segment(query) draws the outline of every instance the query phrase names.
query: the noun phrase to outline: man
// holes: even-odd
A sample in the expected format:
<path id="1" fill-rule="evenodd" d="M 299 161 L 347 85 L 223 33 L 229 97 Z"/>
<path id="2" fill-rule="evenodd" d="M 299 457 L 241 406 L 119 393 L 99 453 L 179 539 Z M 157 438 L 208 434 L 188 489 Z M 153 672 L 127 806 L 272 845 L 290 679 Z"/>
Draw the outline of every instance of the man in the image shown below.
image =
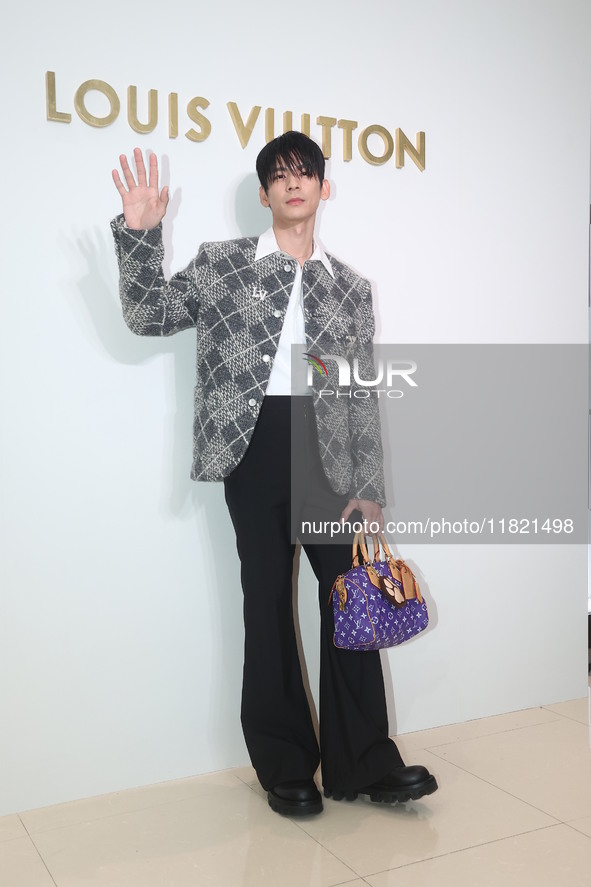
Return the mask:
<path id="1" fill-rule="evenodd" d="M 321 760 L 325 795 L 339 799 L 365 793 L 377 801 L 403 801 L 436 791 L 437 783 L 424 767 L 405 767 L 395 744 L 389 738 L 380 653 L 340 651 L 334 647 L 330 593 L 335 577 L 351 566 L 350 541 L 333 544 L 298 533 L 318 581 L 321 616 L 320 750 L 302 681 L 294 630 L 291 591 L 295 545 L 290 526 L 301 529 L 304 515 L 333 520 L 358 515 L 382 528 L 384 496 L 382 455 L 377 408 L 374 399 L 326 398 L 305 385 L 294 390 L 291 374 L 291 347 L 298 344 L 311 354 L 341 353 L 359 359 L 361 368 L 371 366 L 374 324 L 369 283 L 313 242 L 317 208 L 330 194 L 321 149 L 305 135 L 290 131 L 267 144 L 257 157 L 260 202 L 271 210 L 272 226 L 263 236 L 203 245 L 189 267 L 164 281 L 161 224 L 169 198 L 167 186 L 159 193 L 157 159 L 152 153 L 147 177 L 140 149 L 134 149 L 137 183 L 124 154 L 120 158 L 125 183 L 112 171 L 125 213 L 112 222 L 121 277 L 123 314 L 131 330 L 139 335 L 168 335 L 194 326 L 197 336 L 193 479 L 224 481 L 226 500 L 236 533 L 244 598 L 245 652 L 241 720 L 250 757 L 273 810 L 286 814 L 320 813 L 323 803 L 313 777 Z M 291 455 L 298 463 L 294 479 Z"/>

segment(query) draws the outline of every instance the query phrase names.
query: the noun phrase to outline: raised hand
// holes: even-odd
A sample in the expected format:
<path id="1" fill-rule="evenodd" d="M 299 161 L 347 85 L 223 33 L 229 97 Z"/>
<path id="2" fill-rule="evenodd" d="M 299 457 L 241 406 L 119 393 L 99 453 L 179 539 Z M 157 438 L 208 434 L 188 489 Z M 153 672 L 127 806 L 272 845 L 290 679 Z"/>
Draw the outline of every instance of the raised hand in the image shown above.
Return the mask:
<path id="1" fill-rule="evenodd" d="M 168 186 L 163 187 L 162 191 L 158 193 L 158 164 L 156 155 L 152 153 L 149 159 L 149 176 L 146 180 L 146 171 L 141 150 L 135 147 L 134 155 L 137 171 L 137 184 L 126 157 L 123 153 L 119 158 L 126 185 L 121 181 L 118 171 L 114 169 L 112 174 L 115 185 L 122 199 L 125 221 L 128 227 L 134 229 L 147 229 L 156 227 L 165 214 L 169 198 Z"/>

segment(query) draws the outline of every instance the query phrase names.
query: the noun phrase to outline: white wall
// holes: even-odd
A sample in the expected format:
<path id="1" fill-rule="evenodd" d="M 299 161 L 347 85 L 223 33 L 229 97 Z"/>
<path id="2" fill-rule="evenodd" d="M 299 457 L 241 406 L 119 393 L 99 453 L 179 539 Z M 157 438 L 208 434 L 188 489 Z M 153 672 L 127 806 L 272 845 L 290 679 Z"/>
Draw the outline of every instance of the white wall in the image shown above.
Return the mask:
<path id="1" fill-rule="evenodd" d="M 194 345 L 190 332 L 165 341 L 133 338 L 121 321 L 109 221 L 119 208 L 109 169 L 136 144 L 159 153 L 173 196 L 166 224 L 168 270 L 181 268 L 201 241 L 257 232 L 267 223 L 256 201 L 253 161 L 264 140 L 262 120 L 243 151 L 224 106 L 234 100 L 245 115 L 254 104 L 292 112 L 348 118 L 427 135 L 427 170 L 368 165 L 358 154 L 344 164 L 338 140 L 329 169 L 334 195 L 322 213 L 321 236 L 325 245 L 373 279 L 381 342 L 584 342 L 587 335 L 589 148 L 589 57 L 591 9 L 576 0 L 401 2 L 334 3 L 198 5 L 192 3 L 127 5 L 104 0 L 89 24 L 79 5 L 59 0 L 54 4 L 21 4 L 11 11 L 11 32 L 3 54 L 3 297 L 0 353 L 4 420 L 2 440 L 2 553 L 0 814 L 113 790 L 241 764 L 247 760 L 239 723 L 242 629 L 238 566 L 221 487 L 189 482 Z M 420 568 L 433 608 L 434 630 L 418 642 L 385 655 L 392 729 L 401 732 L 584 695 L 586 691 L 586 551 L 583 547 L 416 546 L 401 552 Z M 106 80 L 122 99 L 122 114 L 107 129 L 90 128 L 74 112 L 73 95 L 83 80 Z M 197 145 L 181 135 L 190 123 L 181 110 L 179 138 L 168 139 L 165 108 L 168 92 L 177 91 L 181 107 L 195 94 L 208 98 L 212 135 Z M 136 135 L 124 119 L 127 85 L 160 90 L 162 121 L 152 134 Z M 309 568 L 302 562 L 300 611 L 312 687 L 317 675 L 315 592 Z M 45 71 L 56 71 L 57 109 L 73 114 L 70 125 L 45 120 Z M 497 611 L 500 575 L 503 599 L 511 601 L 516 623 L 506 634 Z M 96 93 L 87 102 L 94 114 L 104 114 L 107 106 Z M 558 632 L 554 604 L 559 575 L 562 599 Z"/>

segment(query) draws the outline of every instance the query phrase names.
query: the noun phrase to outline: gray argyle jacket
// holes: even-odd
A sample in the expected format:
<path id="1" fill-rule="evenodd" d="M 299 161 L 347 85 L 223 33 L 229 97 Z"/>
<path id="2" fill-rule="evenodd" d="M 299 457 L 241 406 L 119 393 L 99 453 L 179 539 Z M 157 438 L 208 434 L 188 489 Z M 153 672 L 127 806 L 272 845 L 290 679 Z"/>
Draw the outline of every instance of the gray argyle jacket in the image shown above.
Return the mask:
<path id="1" fill-rule="evenodd" d="M 202 244 L 195 259 L 167 282 L 162 272 L 163 249 L 161 229 L 128 230 L 121 215 L 111 222 L 120 272 L 120 292 L 125 322 L 138 335 L 166 336 L 188 328 L 197 329 L 197 382 L 195 390 L 193 479 L 220 481 L 238 465 L 247 450 L 266 389 L 296 271 L 295 260 L 277 253 L 254 261 L 258 237 Z M 377 396 L 355 398 L 338 384 L 336 363 L 327 360 L 328 381 L 314 371 L 314 407 L 323 468 L 334 491 L 352 498 L 361 498 L 385 504 L 382 449 Z M 344 264 L 330 256 L 334 279 L 320 262 L 305 262 L 302 279 L 307 350 L 315 355 L 338 354 L 352 362 L 357 358 L 360 378 L 372 379 L 374 322 L 370 284 Z"/>

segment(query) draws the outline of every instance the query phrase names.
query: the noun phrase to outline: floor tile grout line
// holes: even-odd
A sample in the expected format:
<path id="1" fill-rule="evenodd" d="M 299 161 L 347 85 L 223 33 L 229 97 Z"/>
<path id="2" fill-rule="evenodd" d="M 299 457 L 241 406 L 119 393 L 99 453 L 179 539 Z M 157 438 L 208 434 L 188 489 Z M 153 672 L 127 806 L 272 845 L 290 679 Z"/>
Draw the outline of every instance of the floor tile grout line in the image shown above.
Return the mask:
<path id="1" fill-rule="evenodd" d="M 583 701 L 587 704 L 588 714 L 589 712 L 590 698 L 589 695 L 586 697 L 580 697 L 576 699 L 571 700 L 567 700 L 563 703 L 556 703 L 556 705 L 565 705 L 571 703 L 583 702 Z M 555 711 L 551 708 L 545 707 L 541 707 L 546 711 L 552 714 L 556 714 L 563 718 L 570 720 L 578 720 L 570 715 Z M 579 724 L 584 722 L 578 721 Z"/>
<path id="2" fill-rule="evenodd" d="M 350 870 L 354 877 L 344 882 L 342 881 L 330 887 L 339 887 L 363 877 L 353 869 L 350 865 L 339 858 L 336 854 L 313 835 L 306 831 L 302 824 L 293 817 L 286 816 L 285 819 L 289 821 L 301 831 L 304 835 L 315 843 L 325 852 L 332 856 L 339 863 Z M 262 801 L 264 800 L 256 790 L 256 786 L 248 783 L 244 783 L 252 791 L 254 795 Z M 273 813 L 274 816 L 279 814 Z"/>
<path id="3" fill-rule="evenodd" d="M 570 829 L 578 834 L 591 840 L 591 835 L 581 831 L 570 823 L 574 822 L 578 820 L 571 820 L 569 821 L 562 821 L 562 824 L 570 828 Z M 585 817 L 579 817 L 582 818 L 587 818 Z"/>
<path id="4" fill-rule="evenodd" d="M 473 741 L 525 729 L 532 727 L 544 726 L 544 724 L 553 723 L 565 719 L 586 726 L 583 722 L 569 716 L 555 712 L 541 705 L 537 710 L 545 711 L 556 716 L 552 720 L 543 722 L 515 727 L 484 734 L 480 736 L 461 738 L 448 742 L 439 743 L 433 746 L 422 746 L 422 750 L 429 751 L 437 757 L 444 760 L 435 750 L 436 749 L 464 742 Z M 130 812 L 137 812 L 156 807 L 184 800 L 188 800 L 192 796 L 186 796 L 177 798 L 172 801 L 166 801 L 150 804 L 136 808 Z M 77 823 L 70 823 L 65 826 L 56 826 L 48 828 L 44 828 L 43 831 L 48 831 L 60 828 L 68 827 L 73 824 L 78 824 L 84 822 L 91 822 L 96 820 L 93 818 L 83 818 Z M 242 777 L 232 772 L 232 767 L 228 770 L 224 771 L 219 771 L 228 773 L 241 783 L 252 789 L 252 786 Z M 119 814 L 117 813 L 110 813 L 105 816 L 101 816 L 96 819 L 102 820 Z M 409 734 L 401 734 L 401 736 L 396 738 L 402 738 L 407 735 L 412 737 L 413 733 Z M 82 798 L 78 800 L 83 801 L 90 800 L 90 798 Z M 30 812 L 36 812 L 36 810 L 44 808 L 33 808 Z M 486 718 L 481 719 L 474 719 L 474 721 L 485 720 Z M 125 788 L 119 793 L 125 793 Z M 231 788 L 231 786 L 224 786 L 224 788 Z M 20 818 L 20 814 L 15 814 Z M 424 731 L 415 731 L 419 733 Z M 494 715 L 489 717 L 495 717 Z"/>
<path id="5" fill-rule="evenodd" d="M 419 736 L 420 734 L 437 730 L 452 729 L 455 727 L 463 727 L 469 724 L 475 724 L 482 721 L 491 720 L 495 718 L 513 715 L 531 711 L 546 712 L 555 716 L 549 721 L 541 721 L 541 722 L 510 727 L 500 730 L 494 730 L 490 733 L 483 734 L 483 736 L 494 735 L 504 732 L 511 732 L 533 726 L 539 726 L 544 723 L 550 723 L 554 720 L 558 720 L 563 716 L 542 706 L 538 706 L 533 708 L 516 710 L 515 712 L 510 712 L 494 715 L 484 716 L 481 718 L 474 718 L 467 721 L 461 721 L 449 724 L 443 724 L 438 727 L 428 727 L 423 729 L 400 734 L 392 734 L 391 738 L 401 740 L 407 737 Z M 465 741 L 464 739 L 452 740 L 455 741 Z M 482 738 L 480 737 L 471 737 L 474 738 Z"/>
<path id="6" fill-rule="evenodd" d="M 483 846 L 516 837 L 552 828 L 561 825 L 568 824 L 558 817 L 552 815 L 532 804 L 480 777 L 451 762 L 445 761 L 465 773 L 516 800 L 522 803 L 553 820 L 550 824 L 515 832 L 509 835 L 489 841 L 485 840 L 454 851 L 427 858 L 428 859 L 434 859 L 473 848 Z M 313 838 L 318 844 L 330 853 L 340 862 L 355 871 L 351 866 L 339 857 L 324 844 L 307 832 L 305 832 L 308 836 Z M 383 872 L 376 872 L 363 875 L 357 873 L 357 877 L 365 881 L 366 877 L 372 877 Z M 413 865 L 426 860 L 418 860 L 415 862 L 396 867 L 401 869 L 405 868 L 409 865 Z M 295 823 L 302 831 L 306 830 L 298 823 Z M 438 756 L 436 756 L 441 760 L 446 760 Z"/>
<path id="7" fill-rule="evenodd" d="M 236 774 L 236 778 L 240 780 L 243 784 L 249 786 L 247 787 L 252 788 L 258 783 L 254 782 L 250 782 L 245 779 L 247 778 L 243 778 L 237 775 Z"/>
<path id="8" fill-rule="evenodd" d="M 363 876 L 356 872 L 352 867 L 337 856 L 334 852 L 319 840 L 304 829 L 302 824 L 296 821 L 292 817 L 291 820 L 301 831 L 314 841 L 326 852 L 328 853 L 342 865 L 348 868 L 352 872 L 355 877 L 351 880 L 362 878 Z M 350 882 L 339 882 L 339 884 L 351 883 Z M 338 885 L 333 885 L 333 887 L 338 887 Z"/>
<path id="9" fill-rule="evenodd" d="M 423 749 L 428 750 L 445 746 L 458 744 L 464 742 L 475 741 L 501 735 L 505 733 L 510 733 L 522 730 L 545 726 L 549 724 L 558 722 L 565 719 L 575 720 L 564 716 L 557 715 L 554 718 L 534 724 L 523 725 L 518 727 L 513 727 L 503 730 L 495 731 L 477 736 L 461 738 L 449 742 L 445 742 L 432 746 L 422 746 Z"/>
<path id="10" fill-rule="evenodd" d="M 45 860 L 33 837 L 29 832 L 25 824 L 20 816 L 18 817 L 29 838 L 40 860 L 47 872 L 53 884 L 58 887 L 57 882 L 54 877 Z"/>
<path id="11" fill-rule="evenodd" d="M 586 723 L 576 718 L 567 716 L 563 716 L 563 720 L 567 720 L 573 723 L 576 723 L 588 729 L 591 727 L 591 723 Z"/>
<path id="12" fill-rule="evenodd" d="M 339 885 L 349 883 L 353 880 L 363 877 L 355 871 L 350 865 L 342 860 L 331 850 L 313 835 L 306 831 L 302 824 L 293 817 L 286 816 L 285 818 L 289 821 L 321 848 L 332 856 L 340 863 L 349 869 L 355 877 L 346 882 L 340 882 L 336 885 L 331 885 L 331 887 L 339 887 Z M 256 791 L 256 785 L 245 782 L 243 782 L 253 793 L 254 795 L 262 801 L 265 799 Z M 273 815 L 279 815 L 274 812 Z"/>
<path id="13" fill-rule="evenodd" d="M 575 722 L 587 727 L 591 726 L 591 724 L 581 721 L 576 718 L 569 715 L 560 715 L 561 718 L 567 720 Z"/>
<path id="14" fill-rule="evenodd" d="M 303 825 L 293 817 L 286 816 L 286 818 L 309 838 L 313 840 L 316 844 L 331 855 L 340 863 L 348 868 L 352 872 L 355 877 L 351 880 L 360 879 L 362 876 L 352 869 L 350 865 L 342 860 L 330 849 L 314 836 L 307 832 Z M 244 783 L 246 785 L 250 788 L 256 796 L 263 800 L 257 791 L 255 785 Z M 340 884 L 350 883 L 351 881 L 347 882 L 340 882 L 336 885 L 332 885 L 332 887 L 339 887 Z"/>
<path id="15" fill-rule="evenodd" d="M 488 841 L 479 842 L 464 848 L 437 856 L 426 858 L 435 859 L 476 847 L 483 846 L 516 837 L 555 827 L 559 825 L 565 825 L 584 837 L 591 837 L 569 825 L 573 820 L 567 821 L 553 815 L 531 803 L 496 785 L 451 761 L 447 761 L 439 755 L 432 753 L 439 759 L 472 777 L 520 802 L 555 821 L 551 824 L 516 832 L 506 836 Z M 383 872 L 370 873 L 365 876 L 358 873 L 319 840 L 307 832 L 300 823 L 291 818 L 292 823 L 317 843 L 321 847 L 332 855 L 337 861 L 346 866 L 360 879 L 364 881 L 366 877 L 372 877 Z M 419 860 L 413 863 L 408 863 L 396 868 L 403 868 L 426 860 Z M 345 885 L 350 882 L 342 882 L 332 887 L 340 887 L 340 884 Z M 254 791 L 254 786 L 248 786 Z"/>
<path id="16" fill-rule="evenodd" d="M 555 820 L 555 824 L 565 824 L 561 818 L 549 813 L 536 805 L 514 794 L 506 789 L 499 786 L 485 778 L 476 774 L 454 762 L 448 760 L 430 750 L 430 753 L 434 755 L 443 762 L 450 765 L 472 777 L 479 780 L 493 788 L 506 794 L 510 797 Z"/>
<path id="17" fill-rule="evenodd" d="M 591 815 L 586 815 L 584 816 L 578 816 L 573 818 L 567 819 L 561 819 L 562 824 L 566 825 L 570 827 L 574 827 L 571 824 L 582 819 L 591 819 Z M 586 833 L 582 832 L 580 833 L 584 835 L 591 839 L 591 835 L 587 835 Z"/>
<path id="18" fill-rule="evenodd" d="M 309 838 L 315 842 L 321 849 L 331 855 L 335 860 L 349 869 L 355 877 L 348 881 L 340 882 L 330 887 L 340 887 L 359 879 L 363 880 L 364 883 L 367 883 L 361 874 L 357 872 L 347 863 L 339 857 L 328 847 L 313 835 L 306 831 L 302 824 L 293 817 L 286 817 L 294 825 Z M 256 790 L 256 786 L 248 783 L 243 783 L 251 789 L 256 796 L 263 800 Z"/>
<path id="19" fill-rule="evenodd" d="M 346 887 L 346 885 L 358 880 L 369 883 L 347 863 L 340 859 L 335 853 L 306 831 L 299 822 L 295 821 L 292 817 L 284 817 L 288 820 L 295 826 L 308 838 L 318 845 L 322 850 L 330 855 L 340 864 L 348 869 L 351 873 L 354 876 L 346 881 L 338 882 L 330 887 Z M 57 883 L 54 878 L 33 838 L 20 816 L 16 814 L 20 821 L 35 850 L 44 866 L 54 885 L 58 887 Z M 256 790 L 257 787 L 240 780 L 244 786 L 250 789 L 259 800 L 264 801 Z M 45 832 L 70 827 L 72 824 L 64 826 L 59 826 L 54 829 L 46 829 Z M 167 803 L 175 803 L 175 801 L 165 802 L 166 803 L 151 806 L 166 806 Z M 84 820 L 84 822 L 89 822 L 94 820 Z M 101 817 L 101 819 L 110 818 L 110 817 Z M 186 798 L 182 798 L 177 800 L 186 800 Z M 150 808 L 139 808 L 142 810 Z M 79 822 L 74 825 L 82 824 Z M 130 812 L 139 812 L 135 810 Z M 119 814 L 111 814 L 114 816 Z"/>
<path id="20" fill-rule="evenodd" d="M 24 827 L 22 816 L 39 812 L 41 810 L 48 810 L 54 807 L 70 804 L 81 803 L 107 797 L 109 795 L 124 795 L 129 791 L 142 791 L 165 783 L 149 784 L 145 786 L 139 786 L 98 795 L 92 795 L 42 807 L 35 808 L 10 814 L 6 814 L 6 816 L 17 816 L 21 821 Z M 145 810 L 155 807 L 163 806 L 180 801 L 191 799 L 192 795 L 184 795 L 171 800 L 148 804 L 125 812 L 131 813 Z M 232 769 L 200 774 L 204 777 L 208 777 L 214 773 L 228 773 L 241 784 L 251 787 L 246 781 L 236 774 L 232 774 Z M 57 826 L 41 830 L 46 831 L 82 823 L 96 821 L 92 818 L 84 818 L 75 823 L 70 823 L 65 826 Z M 200 775 L 195 776 L 188 776 L 175 781 L 184 781 L 190 779 L 200 780 Z M 101 820 L 113 816 L 120 814 L 115 812 L 96 818 Z M 237 786 L 226 785 L 222 786 L 214 786 L 214 790 L 217 788 L 231 789 Z"/>
<path id="21" fill-rule="evenodd" d="M 199 796 L 189 795 L 185 795 L 172 800 L 160 802 L 122 811 L 117 811 L 96 817 L 84 818 L 77 820 L 77 821 L 55 826 L 44 827 L 35 830 L 34 834 L 39 834 L 72 827 L 79 825 L 106 820 L 123 814 L 130 815 L 159 807 L 163 807 L 188 800 L 198 799 Z M 34 812 L 38 809 L 46 809 L 44 808 L 33 808 L 32 810 L 16 814 L 26 828 L 21 816 Z M 231 789 L 240 786 L 218 786 L 218 788 Z M 241 780 L 241 785 L 252 789 L 254 788 Z M 78 799 L 82 801 L 89 799 Z"/>
<path id="22" fill-rule="evenodd" d="M 524 832 L 497 838 L 489 841 L 485 841 L 462 848 L 458 848 L 441 854 L 419 859 L 391 869 L 384 869 L 379 871 L 365 874 L 365 878 L 373 877 L 391 872 L 402 871 L 425 862 L 436 860 L 470 851 L 470 850 L 502 842 L 516 837 L 520 837 L 542 831 L 556 828 L 565 823 L 557 822 L 556 823 L 536 829 L 529 829 Z"/>

